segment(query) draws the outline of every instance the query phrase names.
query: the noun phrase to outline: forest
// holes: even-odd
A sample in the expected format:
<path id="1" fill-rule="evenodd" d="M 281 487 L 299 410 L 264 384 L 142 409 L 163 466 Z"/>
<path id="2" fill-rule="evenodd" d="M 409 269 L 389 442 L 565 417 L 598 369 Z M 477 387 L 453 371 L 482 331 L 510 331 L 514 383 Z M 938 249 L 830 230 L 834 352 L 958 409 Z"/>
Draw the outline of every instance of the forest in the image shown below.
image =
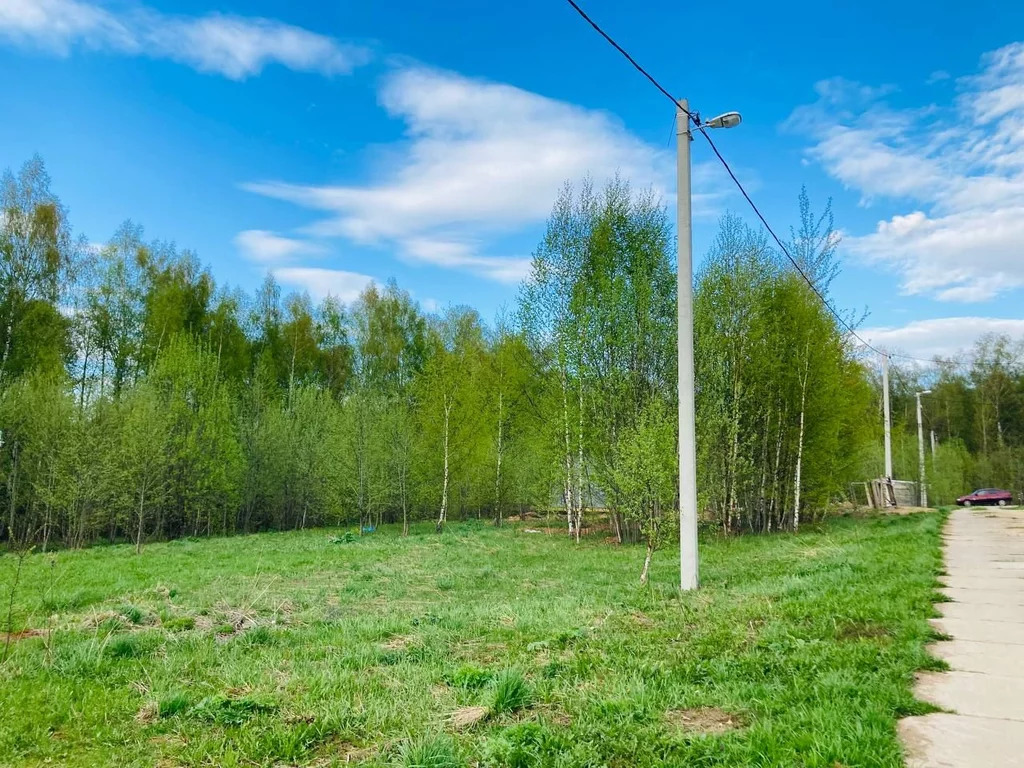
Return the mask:
<path id="1" fill-rule="evenodd" d="M 448 519 L 478 517 L 496 522 L 530 511 L 549 516 L 577 540 L 601 518 L 618 541 L 646 541 L 648 556 L 672 535 L 676 507 L 676 291 L 674 231 L 662 202 L 618 179 L 598 190 L 587 180 L 563 188 L 514 306 L 490 322 L 465 305 L 427 313 L 397 284 L 372 285 L 351 305 L 283 292 L 271 274 L 252 295 L 217 282 L 195 253 L 146 237 L 143 227 L 127 221 L 100 247 L 76 235 L 39 157 L 0 181 L 0 540 L 11 546 L 79 547 L 103 541 L 132 541 L 138 549 L 151 540 L 349 524 L 366 533 L 383 524 L 431 519 L 440 533 Z M 703 522 L 727 533 L 796 529 L 847 497 L 849 483 L 881 475 L 881 412 L 875 361 L 865 355 L 803 280 L 757 230 L 727 214 L 696 276 L 695 299 L 699 503 Z M 975 483 L 1024 488 L 1024 350 L 1010 339 L 987 338 L 956 364 L 897 368 L 893 375 L 897 476 L 917 479 L 914 392 L 928 386 L 927 425 L 939 438 L 928 468 L 935 501 L 946 502 Z M 840 267 L 830 205 L 816 213 L 803 192 L 789 249 L 816 290 L 826 297 Z"/>

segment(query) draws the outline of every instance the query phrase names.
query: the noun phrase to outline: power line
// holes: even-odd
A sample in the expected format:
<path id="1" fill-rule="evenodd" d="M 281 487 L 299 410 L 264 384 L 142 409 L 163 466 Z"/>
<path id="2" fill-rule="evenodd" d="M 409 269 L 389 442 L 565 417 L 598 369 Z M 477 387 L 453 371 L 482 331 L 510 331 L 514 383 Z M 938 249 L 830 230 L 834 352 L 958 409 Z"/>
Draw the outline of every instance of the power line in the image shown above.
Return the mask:
<path id="1" fill-rule="evenodd" d="M 682 107 L 680 103 L 620 45 L 595 22 L 585 12 L 574 0 L 566 0 L 584 20 L 632 64 L 632 66 L 653 84 L 659 91 L 676 105 L 679 109 L 685 113 L 690 120 L 694 120 L 694 115 Z"/>
<path id="2" fill-rule="evenodd" d="M 855 328 L 835 310 L 794 258 L 745 189 L 717 147 L 700 120 L 698 113 L 685 109 L 680 102 L 654 77 L 645 69 L 618 43 L 604 30 L 573 0 L 567 0 L 570 6 L 597 32 L 613 47 L 660 92 L 684 113 L 706 140 L 715 155 L 762 224 L 794 268 L 833 317 L 862 345 L 878 354 L 930 363 L 939 362 L 956 365 L 953 361 L 936 360 L 932 361 L 903 354 L 886 353 L 875 347 L 858 334 Z"/>

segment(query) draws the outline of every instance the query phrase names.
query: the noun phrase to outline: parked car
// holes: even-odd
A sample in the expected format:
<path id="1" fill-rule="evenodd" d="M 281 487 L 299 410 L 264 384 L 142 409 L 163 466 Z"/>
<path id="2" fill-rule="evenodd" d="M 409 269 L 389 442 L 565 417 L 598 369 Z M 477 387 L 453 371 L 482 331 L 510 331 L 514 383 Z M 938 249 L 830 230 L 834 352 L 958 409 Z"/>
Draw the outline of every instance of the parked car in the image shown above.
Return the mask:
<path id="1" fill-rule="evenodd" d="M 977 489 L 971 494 L 959 497 L 956 502 L 960 506 L 968 507 L 978 505 L 992 505 L 1005 506 L 1013 503 L 1013 497 L 1011 492 L 1005 490 L 993 488 Z"/>

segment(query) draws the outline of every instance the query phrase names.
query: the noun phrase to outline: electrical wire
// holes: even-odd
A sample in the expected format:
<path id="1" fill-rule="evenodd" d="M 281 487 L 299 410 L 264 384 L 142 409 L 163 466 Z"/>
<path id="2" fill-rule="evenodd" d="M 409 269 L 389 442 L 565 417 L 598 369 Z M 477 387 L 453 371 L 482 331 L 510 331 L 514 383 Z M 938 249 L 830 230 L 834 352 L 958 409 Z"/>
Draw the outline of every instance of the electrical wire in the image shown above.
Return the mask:
<path id="1" fill-rule="evenodd" d="M 628 60 L 633 67 L 638 71 L 665 96 L 671 101 L 693 121 L 694 115 L 688 110 L 684 109 L 680 103 L 620 45 L 597 24 L 587 14 L 574 0 L 566 0 L 583 19 L 611 45 Z"/>
<path id="2" fill-rule="evenodd" d="M 957 365 L 954 361 L 936 359 L 930 360 L 909 355 L 885 352 L 872 345 L 857 333 L 856 329 L 832 306 L 790 253 L 746 190 L 708 133 L 697 112 L 685 109 L 680 102 L 654 77 L 645 69 L 617 42 L 603 29 L 573 0 L 566 0 L 571 7 L 661 93 L 673 103 L 677 109 L 683 112 L 705 139 L 718 160 L 750 207 L 792 266 L 834 318 L 863 346 L 879 355 L 890 357 L 895 357 L 929 363 L 941 363 Z"/>

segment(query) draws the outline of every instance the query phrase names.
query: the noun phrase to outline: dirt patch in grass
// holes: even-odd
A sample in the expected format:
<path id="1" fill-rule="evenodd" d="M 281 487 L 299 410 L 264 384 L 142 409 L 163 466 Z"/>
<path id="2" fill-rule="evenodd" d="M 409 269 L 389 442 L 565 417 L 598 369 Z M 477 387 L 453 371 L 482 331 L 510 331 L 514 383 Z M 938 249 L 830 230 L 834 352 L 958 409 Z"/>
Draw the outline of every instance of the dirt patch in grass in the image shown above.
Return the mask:
<path id="1" fill-rule="evenodd" d="M 633 623 L 641 627 L 650 628 L 655 627 L 655 621 L 640 611 L 634 611 L 629 615 Z"/>
<path id="2" fill-rule="evenodd" d="M 48 630 L 29 628 L 13 632 L 0 632 L 0 644 L 5 644 L 9 642 L 15 642 L 37 637 L 48 637 Z"/>
<path id="3" fill-rule="evenodd" d="M 390 638 L 381 644 L 381 649 L 387 651 L 403 651 L 412 647 L 417 647 L 421 644 L 418 637 L 409 635 L 399 635 Z"/>
<path id="4" fill-rule="evenodd" d="M 543 722 L 560 727 L 569 727 L 572 722 L 570 716 L 563 711 L 552 706 L 542 704 L 535 709 Z"/>
<path id="5" fill-rule="evenodd" d="M 697 708 L 666 711 L 665 720 L 669 725 L 682 731 L 699 734 L 719 734 L 742 728 L 746 724 L 740 717 L 715 707 Z"/>
<path id="6" fill-rule="evenodd" d="M 331 740 L 317 751 L 317 757 L 307 767 L 312 768 L 324 768 L 337 765 L 357 764 L 367 760 L 375 754 L 375 749 L 368 747 L 360 747 L 348 741 L 342 740 Z"/>

